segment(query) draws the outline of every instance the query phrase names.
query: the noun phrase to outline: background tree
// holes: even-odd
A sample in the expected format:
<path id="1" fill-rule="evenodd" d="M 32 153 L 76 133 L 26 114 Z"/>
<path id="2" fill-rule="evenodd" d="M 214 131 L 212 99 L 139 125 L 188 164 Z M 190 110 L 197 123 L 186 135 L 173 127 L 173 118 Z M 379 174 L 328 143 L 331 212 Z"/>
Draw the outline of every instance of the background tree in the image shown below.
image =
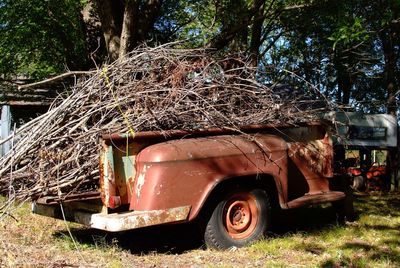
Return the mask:
<path id="1" fill-rule="evenodd" d="M 291 84 L 302 91 L 308 88 L 307 83 L 315 85 L 319 91 L 345 107 L 368 112 L 388 112 L 394 115 L 397 111 L 399 75 L 399 2 L 388 0 L 371 1 L 367 0 L 334 1 L 330 0 L 287 0 L 283 1 L 271 0 L 173 0 L 169 1 L 155 0 L 140 1 L 136 0 L 63 0 L 59 1 L 47 0 L 37 3 L 31 0 L 2 0 L 0 6 L 0 72 L 3 78 L 10 74 L 24 74 L 30 77 L 41 77 L 68 69 L 77 70 L 93 67 L 93 58 L 98 64 L 107 59 L 112 62 L 143 43 L 153 45 L 180 40 L 181 47 L 208 47 L 223 53 L 238 52 L 247 55 L 254 65 L 266 71 L 265 81 Z M 87 12 L 88 6 L 92 7 L 91 12 Z"/>
<path id="2" fill-rule="evenodd" d="M 6 79 L 14 75 L 23 76 L 31 78 L 39 78 L 64 71 L 65 69 L 78 70 L 88 68 L 88 60 L 85 41 L 85 28 L 83 24 L 81 13 L 82 5 L 79 1 L 69 0 L 61 0 L 57 1 L 53 0 L 40 1 L 26 0 L 2 0 L 0 3 L 0 77 Z"/>
<path id="3" fill-rule="evenodd" d="M 100 19 L 106 46 L 110 62 L 113 61 L 126 54 L 139 44 L 145 42 L 150 38 L 153 31 L 155 22 L 158 17 L 162 2 L 162 0 L 150 0 L 146 1 L 132 0 L 119 1 L 107 0 L 95 0 L 96 8 Z"/>
<path id="4" fill-rule="evenodd" d="M 270 69 L 273 77 L 278 78 L 281 70 L 289 70 L 308 82 L 318 86 L 320 90 L 340 104 L 367 112 L 383 112 L 387 111 L 391 113 L 397 109 L 398 86 L 395 77 L 398 77 L 398 36 L 396 30 L 398 26 L 397 2 L 393 1 L 328 1 L 296 1 L 285 7 L 285 11 L 280 15 L 275 27 L 282 33 L 277 46 L 264 57 L 265 65 L 275 67 Z M 385 82 L 390 79 L 391 83 Z"/>

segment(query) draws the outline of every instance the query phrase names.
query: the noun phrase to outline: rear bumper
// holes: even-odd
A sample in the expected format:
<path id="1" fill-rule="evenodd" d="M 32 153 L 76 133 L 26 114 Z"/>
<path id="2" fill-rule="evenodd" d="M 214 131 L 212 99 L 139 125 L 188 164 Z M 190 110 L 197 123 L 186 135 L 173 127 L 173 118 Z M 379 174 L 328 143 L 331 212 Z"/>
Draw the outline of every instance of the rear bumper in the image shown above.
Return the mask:
<path id="1" fill-rule="evenodd" d="M 92 228 L 99 229 L 112 232 L 116 232 L 169 223 L 183 222 L 187 220 L 191 207 L 192 206 L 185 206 L 166 209 L 162 210 L 142 211 L 131 211 L 111 214 L 101 213 L 101 207 L 96 204 L 91 204 L 75 202 L 71 202 L 59 204 L 45 204 L 38 202 L 34 202 L 32 205 L 32 213 L 59 219 L 63 219 L 85 225 Z M 81 206 L 85 204 L 85 208 Z"/>

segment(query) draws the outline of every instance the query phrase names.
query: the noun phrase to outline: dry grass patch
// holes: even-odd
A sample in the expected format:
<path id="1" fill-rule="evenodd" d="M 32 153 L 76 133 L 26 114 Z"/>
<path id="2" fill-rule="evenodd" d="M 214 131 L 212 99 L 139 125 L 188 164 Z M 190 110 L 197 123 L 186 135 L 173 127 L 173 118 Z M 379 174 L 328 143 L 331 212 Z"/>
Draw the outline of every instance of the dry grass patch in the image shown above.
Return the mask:
<path id="1" fill-rule="evenodd" d="M 119 234 L 111 234 L 91 229 L 86 229 L 78 225 L 31 214 L 29 204 L 25 204 L 13 211 L 13 216 L 0 221 L 0 267 L 19 267 L 23 266 L 46 267 L 59 267 L 63 266 L 80 267 L 289 267 L 400 267 L 400 194 L 383 195 L 373 194 L 356 197 L 356 209 L 360 218 L 354 222 L 348 222 L 344 225 L 338 224 L 330 209 L 318 207 L 291 211 L 282 211 L 276 214 L 274 231 L 268 238 L 249 247 L 224 251 L 204 250 L 194 234 L 194 229 L 189 226 L 167 226 L 140 230 Z M 72 232 L 73 238 L 69 235 L 68 229 Z M 4 200 L 0 198 L 0 206 Z"/>

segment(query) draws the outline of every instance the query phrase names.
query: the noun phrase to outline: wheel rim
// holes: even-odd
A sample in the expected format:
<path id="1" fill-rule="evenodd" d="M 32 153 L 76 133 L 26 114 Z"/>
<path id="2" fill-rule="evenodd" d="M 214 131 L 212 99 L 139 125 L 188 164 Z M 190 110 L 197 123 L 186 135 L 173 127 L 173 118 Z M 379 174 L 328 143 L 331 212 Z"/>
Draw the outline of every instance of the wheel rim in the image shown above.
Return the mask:
<path id="1" fill-rule="evenodd" d="M 249 193 L 239 193 L 231 197 L 226 203 L 224 207 L 223 219 L 226 230 L 229 235 L 230 236 L 235 239 L 245 239 L 251 236 L 256 228 L 259 216 L 259 211 L 255 197 Z"/>

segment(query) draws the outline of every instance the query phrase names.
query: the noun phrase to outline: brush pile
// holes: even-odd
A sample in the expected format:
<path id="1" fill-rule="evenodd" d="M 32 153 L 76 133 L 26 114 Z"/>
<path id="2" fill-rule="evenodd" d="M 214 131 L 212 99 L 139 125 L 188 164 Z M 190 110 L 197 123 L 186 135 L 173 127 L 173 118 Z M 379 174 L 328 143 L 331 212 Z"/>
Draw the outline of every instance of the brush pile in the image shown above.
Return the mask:
<path id="1" fill-rule="evenodd" d="M 203 129 L 213 127 L 226 127 L 238 129 L 242 126 L 252 124 L 294 124 L 315 119 L 316 110 L 326 109 L 328 104 L 309 94 L 288 93 L 280 87 L 267 86 L 263 81 L 264 74 L 258 72 L 247 62 L 239 57 L 226 58 L 218 60 L 202 50 L 183 50 L 164 46 L 155 48 L 140 48 L 125 58 L 103 68 L 91 75 L 80 79 L 71 90 L 56 99 L 47 113 L 27 123 L 15 131 L 12 151 L 0 160 L 0 192 L 12 193 L 19 199 L 34 198 L 44 195 L 51 195 L 82 192 L 96 188 L 99 174 L 98 169 L 99 134 L 104 133 L 136 131 L 184 129 L 189 130 Z"/>

